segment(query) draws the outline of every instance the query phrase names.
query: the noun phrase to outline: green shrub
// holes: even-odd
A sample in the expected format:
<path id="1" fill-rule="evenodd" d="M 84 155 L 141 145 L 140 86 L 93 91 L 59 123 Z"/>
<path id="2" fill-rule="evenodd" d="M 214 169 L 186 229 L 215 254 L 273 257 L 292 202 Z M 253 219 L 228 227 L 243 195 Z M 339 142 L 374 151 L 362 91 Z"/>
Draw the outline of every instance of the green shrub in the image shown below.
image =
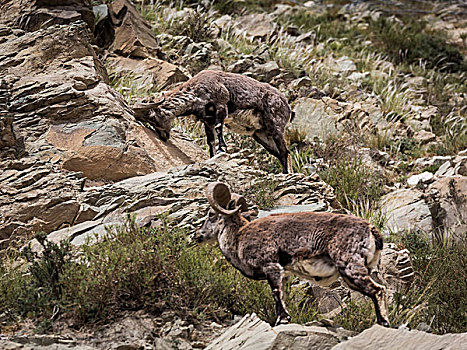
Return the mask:
<path id="1" fill-rule="evenodd" d="M 170 227 L 164 220 L 160 228 L 148 230 L 136 227 L 134 220 L 128 220 L 123 226 L 111 228 L 92 245 L 90 240 L 71 255 L 71 246 L 67 242 L 56 244 L 43 240 L 44 253 L 41 257 L 28 251 L 28 264 L 18 264 L 18 256 L 12 255 L 2 258 L 0 266 L 1 281 L 0 292 L 0 312 L 5 313 L 13 321 L 20 317 L 33 317 L 36 322 L 48 326 L 59 316 L 73 321 L 76 326 L 87 322 L 104 321 L 116 316 L 124 310 L 143 310 L 157 314 L 168 308 L 181 316 L 218 320 L 230 318 L 234 315 L 255 312 L 262 318 L 271 323 L 275 321 L 274 301 L 268 284 L 264 281 L 258 282 L 245 277 L 228 263 L 216 245 L 193 245 L 188 238 L 188 232 Z M 312 320 L 316 315 L 316 311 L 310 303 L 304 303 L 300 289 L 290 287 L 290 283 L 286 288 L 291 291 L 285 301 L 291 306 L 291 316 L 298 320 Z M 298 299 L 299 305 L 294 304 Z"/>
<path id="2" fill-rule="evenodd" d="M 446 36 L 441 32 L 427 30 L 425 21 L 403 18 L 403 23 L 395 22 L 382 17 L 375 21 L 370 21 L 370 36 L 375 44 L 396 63 L 414 63 L 420 61 L 426 62 L 427 68 L 434 68 L 447 71 L 460 71 L 466 68 L 463 60 L 463 56 L 455 46 L 451 45 L 446 42 Z"/>
<path id="3" fill-rule="evenodd" d="M 407 248 L 412 254 L 414 269 L 418 274 L 414 285 L 421 290 L 427 289 L 427 301 L 423 313 L 425 320 L 437 333 L 460 332 L 467 332 L 467 326 L 467 232 L 456 240 L 443 239 L 431 241 L 425 236 L 413 232 L 403 235 L 399 240 L 401 246 Z"/>
<path id="4" fill-rule="evenodd" d="M 261 209 L 268 209 L 274 207 L 276 200 L 274 197 L 274 192 L 277 188 L 279 184 L 278 181 L 266 178 L 256 182 L 251 186 L 249 199 L 254 203 Z"/>
<path id="5" fill-rule="evenodd" d="M 320 171 L 319 175 L 324 181 L 334 188 L 336 196 L 340 203 L 350 209 L 349 201 L 360 201 L 365 198 L 376 202 L 382 194 L 383 183 L 380 176 L 373 171 L 364 164 L 361 159 L 355 157 L 346 159 L 335 159 L 329 168 Z"/>

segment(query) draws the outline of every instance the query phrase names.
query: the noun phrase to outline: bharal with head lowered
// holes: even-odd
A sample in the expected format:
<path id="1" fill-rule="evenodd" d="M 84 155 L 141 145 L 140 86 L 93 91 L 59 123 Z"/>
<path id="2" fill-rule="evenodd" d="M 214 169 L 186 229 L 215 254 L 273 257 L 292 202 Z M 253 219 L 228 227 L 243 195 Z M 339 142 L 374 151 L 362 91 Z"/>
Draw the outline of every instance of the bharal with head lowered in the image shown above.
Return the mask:
<path id="1" fill-rule="evenodd" d="M 194 115 L 198 119 L 204 123 L 207 141 L 211 157 L 214 157 L 215 133 L 218 139 L 218 151 L 226 151 L 226 146 L 223 136 L 223 128 L 224 122 L 235 132 L 250 135 L 270 153 L 278 158 L 283 168 L 283 172 L 287 174 L 290 164 L 288 157 L 288 151 L 284 137 L 285 126 L 291 119 L 293 114 L 285 97 L 280 91 L 268 84 L 243 75 L 213 70 L 205 70 L 165 95 L 160 99 L 151 103 L 138 103 L 134 105 L 135 117 L 152 125 L 163 141 L 168 140 L 173 119 L 180 116 Z"/>
<path id="2" fill-rule="evenodd" d="M 378 324 L 389 327 L 386 294 L 386 287 L 376 282 L 370 275 L 372 269 L 377 266 L 383 245 L 382 236 L 376 228 L 363 219 L 351 215 L 311 212 L 276 214 L 248 222 L 248 208 L 245 198 L 237 194 L 231 194 L 227 185 L 219 182 L 208 184 L 207 197 L 211 207 L 208 216 L 196 235 L 197 242 L 202 242 L 217 239 L 221 250 L 226 259 L 245 276 L 257 280 L 267 280 L 270 284 L 276 305 L 277 320 L 276 324 L 289 323 L 290 317 L 283 300 L 284 277 L 291 273 L 325 286 L 331 285 L 340 275 L 351 288 L 371 298 L 374 303 Z"/>

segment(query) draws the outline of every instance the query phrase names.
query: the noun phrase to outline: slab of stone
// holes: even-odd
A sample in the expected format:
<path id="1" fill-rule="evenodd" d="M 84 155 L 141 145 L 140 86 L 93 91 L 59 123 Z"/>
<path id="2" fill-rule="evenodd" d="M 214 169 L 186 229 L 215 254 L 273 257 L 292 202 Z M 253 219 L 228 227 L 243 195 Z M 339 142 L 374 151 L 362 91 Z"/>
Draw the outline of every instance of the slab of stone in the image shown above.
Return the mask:
<path id="1" fill-rule="evenodd" d="M 467 339 L 467 333 L 455 334 L 436 335 L 416 330 L 398 329 L 387 328 L 377 325 L 375 325 L 347 341 L 341 343 L 333 347 L 332 350 L 372 350 L 376 349 L 381 350 L 423 350 L 432 349 L 455 350 L 462 350 L 466 349 Z"/>
<path id="2" fill-rule="evenodd" d="M 268 216 L 274 214 L 286 213 L 309 212 L 319 212 L 327 210 L 325 203 L 313 203 L 315 204 L 303 205 L 295 205 L 279 206 L 271 209 L 259 210 L 258 216 L 259 218 Z"/>
<path id="3" fill-rule="evenodd" d="M 209 344 L 206 350 L 262 350 L 285 349 L 294 349 L 298 350 L 305 349 L 329 349 L 333 346 L 339 343 L 338 335 L 324 327 L 312 326 L 306 326 L 295 324 L 280 325 L 272 328 L 268 323 L 261 320 L 254 313 L 244 317 L 236 324 L 229 328 L 226 332 Z"/>
<path id="4" fill-rule="evenodd" d="M 387 226 L 388 232 L 399 232 L 403 230 L 407 230 L 418 229 L 428 233 L 431 232 L 433 225 L 432 218 L 429 206 L 425 201 L 423 192 L 416 189 L 400 189 L 383 196 L 381 203 L 382 210 L 385 212 L 388 218 Z"/>
<path id="5" fill-rule="evenodd" d="M 407 179 L 407 184 L 412 187 L 414 187 L 420 184 L 426 184 L 431 182 L 434 181 L 434 175 L 430 172 L 424 172 L 420 174 L 413 175 Z"/>

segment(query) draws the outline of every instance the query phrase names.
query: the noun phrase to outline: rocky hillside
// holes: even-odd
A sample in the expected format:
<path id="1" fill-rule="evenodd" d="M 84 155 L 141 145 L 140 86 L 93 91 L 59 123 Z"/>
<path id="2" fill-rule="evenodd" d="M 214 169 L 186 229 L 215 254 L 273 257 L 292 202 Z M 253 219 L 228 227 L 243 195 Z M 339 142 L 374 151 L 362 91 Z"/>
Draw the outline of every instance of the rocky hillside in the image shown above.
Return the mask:
<path id="1" fill-rule="evenodd" d="M 408 338 L 406 348 L 423 348 L 426 342 L 462 344 L 464 336 L 436 336 L 425 333 L 467 332 L 465 257 L 467 245 L 467 102 L 466 71 L 467 8 L 462 2 L 324 1 L 184 1 L 0 0 L 0 348 L 165 348 L 184 348 L 241 349 L 306 348 L 319 343 L 322 348 L 360 348 L 362 340 L 381 350 L 394 339 Z M 296 324 L 273 330 L 266 322 L 273 320 L 272 298 L 266 284 L 246 280 L 222 258 L 216 247 L 192 247 L 191 238 L 208 209 L 204 188 L 211 181 L 223 181 L 245 196 L 259 216 L 288 211 L 327 211 L 352 213 L 373 222 L 387 237 L 380 270 L 389 287 L 392 325 L 419 329 L 416 334 L 405 329 L 386 331 L 376 326 L 354 337 L 374 323 L 374 314 L 368 301 L 339 282 L 327 290 L 296 280 L 290 281 L 288 306 Z M 190 116 L 175 120 L 170 140 L 163 143 L 151 127 L 135 119 L 132 104 L 153 100 L 205 68 L 244 74 L 277 87 L 285 94 L 296 115 L 286 133 L 294 174 L 280 174 L 280 164 L 251 138 L 226 130 L 227 152 L 209 160 L 203 127 Z"/>

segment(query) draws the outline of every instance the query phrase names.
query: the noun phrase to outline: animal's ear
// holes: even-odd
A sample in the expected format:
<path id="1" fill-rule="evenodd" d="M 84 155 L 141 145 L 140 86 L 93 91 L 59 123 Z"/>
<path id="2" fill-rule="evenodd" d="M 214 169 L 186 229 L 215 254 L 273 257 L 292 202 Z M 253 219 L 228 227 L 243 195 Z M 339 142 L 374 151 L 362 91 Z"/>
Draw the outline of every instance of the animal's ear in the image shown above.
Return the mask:
<path id="1" fill-rule="evenodd" d="M 248 209 L 248 205 L 245 198 L 239 194 L 233 193 L 231 196 L 235 203 L 235 207 L 239 207 L 241 208 L 240 211 L 242 212 L 246 212 Z"/>

